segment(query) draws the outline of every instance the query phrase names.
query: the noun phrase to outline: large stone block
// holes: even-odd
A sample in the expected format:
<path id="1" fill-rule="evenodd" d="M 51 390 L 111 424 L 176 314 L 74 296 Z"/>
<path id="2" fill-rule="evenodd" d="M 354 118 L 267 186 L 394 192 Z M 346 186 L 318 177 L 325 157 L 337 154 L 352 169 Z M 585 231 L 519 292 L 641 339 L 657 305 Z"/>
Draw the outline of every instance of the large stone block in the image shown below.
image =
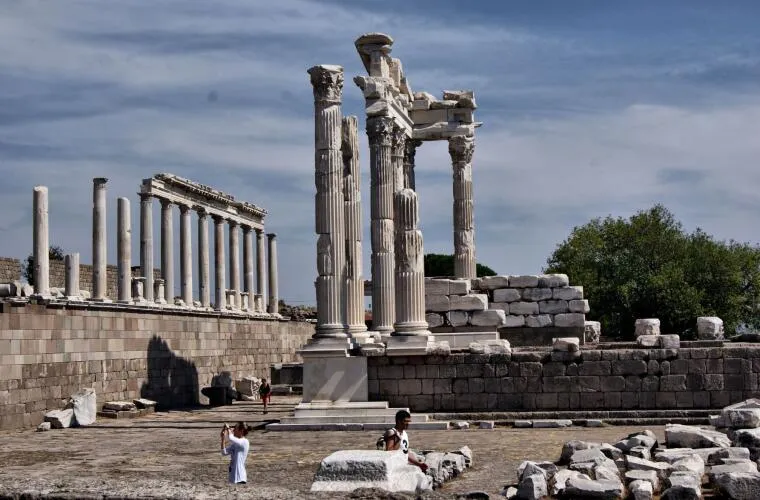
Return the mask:
<path id="1" fill-rule="evenodd" d="M 524 301 L 533 301 L 535 302 L 548 300 L 552 298 L 552 290 L 549 288 L 525 288 L 521 290 L 521 299 Z"/>
<path id="2" fill-rule="evenodd" d="M 513 288 L 525 288 L 538 287 L 539 283 L 539 276 L 535 275 L 520 275 L 516 276 L 509 276 L 509 286 Z"/>
<path id="3" fill-rule="evenodd" d="M 585 314 L 589 313 L 590 311 L 588 300 L 583 299 L 581 300 L 572 300 L 568 301 L 568 308 L 570 312 L 584 313 Z"/>
<path id="4" fill-rule="evenodd" d="M 697 335 L 699 339 L 708 340 L 716 340 L 724 338 L 724 327 L 722 319 L 718 317 L 697 317 Z"/>
<path id="5" fill-rule="evenodd" d="M 458 279 L 449 281 L 449 295 L 465 295 L 471 292 L 471 281 L 466 279 Z"/>
<path id="6" fill-rule="evenodd" d="M 569 277 L 565 274 L 544 274 L 539 276 L 539 282 L 538 286 L 542 288 L 553 288 L 569 286 Z"/>
<path id="7" fill-rule="evenodd" d="M 500 327 L 505 325 L 506 321 L 506 316 L 504 311 L 496 309 L 490 309 L 482 311 L 477 311 L 473 312 L 470 322 L 473 326 L 479 326 Z"/>
<path id="8" fill-rule="evenodd" d="M 553 288 L 553 299 L 558 300 L 579 300 L 583 299 L 583 286 L 567 286 L 565 287 L 561 287 Z"/>
<path id="9" fill-rule="evenodd" d="M 509 312 L 509 303 L 505 302 L 490 302 L 489 305 L 489 309 L 496 309 L 504 311 L 507 315 Z"/>
<path id="10" fill-rule="evenodd" d="M 463 311 L 451 311 L 446 314 L 447 322 L 450 326 L 455 327 L 459 327 L 468 325 L 470 320 L 470 313 Z"/>
<path id="11" fill-rule="evenodd" d="M 501 289 L 497 289 L 493 291 L 494 302 L 513 302 L 521 300 L 522 295 L 519 289 L 509 288 L 503 288 Z"/>
<path id="12" fill-rule="evenodd" d="M 525 316 L 521 315 L 510 315 L 505 316 L 505 322 L 504 327 L 510 328 L 514 328 L 521 327 L 525 326 Z"/>
<path id="13" fill-rule="evenodd" d="M 455 295 L 449 297 L 449 310 L 454 311 L 485 311 L 488 307 L 488 296 L 485 294 L 469 294 L 471 295 L 459 296 Z"/>
<path id="14" fill-rule="evenodd" d="M 50 423 L 52 428 L 60 429 L 63 428 L 67 428 L 71 426 L 72 419 L 74 414 L 73 409 L 66 409 L 62 410 L 53 410 L 46 413 L 44 417 L 44 421 Z"/>
<path id="15" fill-rule="evenodd" d="M 441 314 L 437 313 L 426 313 L 426 320 L 429 328 L 434 328 L 439 327 L 444 325 L 444 318 Z"/>
<path id="16" fill-rule="evenodd" d="M 554 327 L 585 327 L 585 315 L 578 313 L 566 313 L 564 314 L 556 314 L 554 317 Z"/>
<path id="17" fill-rule="evenodd" d="M 568 302 L 564 300 L 545 300 L 538 302 L 539 310 L 540 314 L 554 314 L 565 313 L 569 312 L 568 306 Z"/>
<path id="18" fill-rule="evenodd" d="M 525 326 L 533 328 L 538 328 L 549 327 L 553 325 L 553 319 L 552 315 L 546 314 L 540 314 L 538 315 L 534 315 L 520 316 L 524 318 L 524 322 Z"/>
<path id="19" fill-rule="evenodd" d="M 426 312 L 448 312 L 450 309 L 450 301 L 448 296 L 434 295 L 425 295 L 425 308 Z"/>
<path id="20" fill-rule="evenodd" d="M 91 388 L 86 388 L 70 396 L 69 405 L 72 408 L 74 420 L 78 426 L 86 426 L 95 423 L 97 411 L 97 403 L 95 390 Z"/>
<path id="21" fill-rule="evenodd" d="M 450 291 L 450 280 L 446 279 L 425 278 L 425 295 L 449 295 Z"/>
<path id="22" fill-rule="evenodd" d="M 533 302 L 512 302 L 509 307 L 510 311 L 510 314 L 515 315 L 519 314 L 524 315 L 532 315 L 539 314 L 539 303 Z"/>
<path id="23" fill-rule="evenodd" d="M 597 321 L 585 321 L 584 326 L 584 335 L 586 343 L 598 343 L 600 339 L 601 335 L 601 323 Z"/>
<path id="24" fill-rule="evenodd" d="M 643 335 L 660 335 L 660 323 L 659 319 L 653 318 L 649 318 L 645 319 L 635 319 L 635 338 Z"/>
<path id="25" fill-rule="evenodd" d="M 484 277 L 480 278 L 480 289 L 489 290 L 494 290 L 509 287 L 509 280 L 510 276 L 506 275 L 500 275 L 498 276 L 492 276 Z"/>

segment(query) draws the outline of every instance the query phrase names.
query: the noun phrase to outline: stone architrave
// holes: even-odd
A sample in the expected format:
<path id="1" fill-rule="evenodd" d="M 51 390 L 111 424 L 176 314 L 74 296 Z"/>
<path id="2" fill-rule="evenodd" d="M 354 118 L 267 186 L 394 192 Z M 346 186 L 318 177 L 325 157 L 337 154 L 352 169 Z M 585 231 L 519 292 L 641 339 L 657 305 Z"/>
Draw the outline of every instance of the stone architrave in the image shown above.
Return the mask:
<path id="1" fill-rule="evenodd" d="M 313 90 L 315 111 L 315 180 L 316 187 L 315 206 L 315 222 L 317 237 L 317 271 L 316 288 L 318 316 L 314 338 L 345 338 L 347 326 L 346 319 L 346 260 L 345 205 L 343 189 L 343 178 L 344 166 L 341 148 L 342 140 L 342 118 L 341 103 L 344 78 L 342 66 L 319 65 L 308 69 Z"/>
<path id="2" fill-rule="evenodd" d="M 403 163 L 404 188 L 408 188 L 416 191 L 415 171 L 414 173 L 416 150 L 422 143 L 422 141 L 414 139 L 407 139 L 405 143 Z"/>
<path id="3" fill-rule="evenodd" d="M 255 307 L 257 312 L 265 313 L 264 302 L 266 275 L 265 258 L 265 237 L 263 229 L 256 229 L 256 302 Z"/>
<path id="4" fill-rule="evenodd" d="M 202 208 L 196 208 L 198 217 L 198 244 L 199 300 L 202 308 L 209 308 L 211 304 L 210 279 L 210 250 L 209 246 L 208 213 Z"/>
<path id="5" fill-rule="evenodd" d="M 132 281 L 131 262 L 131 223 L 130 202 L 128 198 L 120 197 L 117 201 L 117 300 L 123 303 L 132 301 L 131 285 Z"/>
<path id="6" fill-rule="evenodd" d="M 65 295 L 69 300 L 80 298 L 79 279 L 79 266 L 80 258 L 79 253 L 72 253 L 70 254 L 66 254 L 64 258 L 65 268 Z"/>
<path id="7" fill-rule="evenodd" d="M 33 273 L 33 277 L 35 285 L 35 294 L 44 297 L 48 297 L 50 293 L 49 288 L 49 229 L 48 188 L 44 186 L 36 186 L 33 191 L 33 256 L 34 262 Z"/>
<path id="8" fill-rule="evenodd" d="M 92 253 L 93 257 L 92 294 L 91 299 L 97 301 L 102 301 L 106 299 L 107 277 L 107 237 L 106 233 L 107 229 L 106 218 L 106 184 L 109 179 L 103 178 L 93 178 L 93 202 Z"/>
<path id="9" fill-rule="evenodd" d="M 141 202 L 140 207 L 141 220 L 140 233 L 140 261 L 142 277 L 145 278 L 144 283 L 144 300 L 151 303 L 154 299 L 153 248 L 152 196 L 150 194 L 140 193 Z"/>
<path id="10" fill-rule="evenodd" d="M 250 312 L 254 310 L 254 265 L 253 242 L 253 231 L 250 226 L 242 225 L 243 235 L 243 287 L 244 293 L 247 298 L 244 302 L 246 310 Z"/>
<path id="11" fill-rule="evenodd" d="M 372 252 L 371 256 L 372 278 L 372 314 L 373 322 L 372 329 L 384 336 L 390 335 L 394 329 L 395 315 L 395 265 L 394 242 L 394 209 L 395 173 L 392 155 L 392 142 L 394 126 L 393 118 L 384 116 L 370 118 L 366 121 L 370 148 L 371 198 L 371 240 Z"/>
<path id="12" fill-rule="evenodd" d="M 214 224 L 214 249 L 215 271 L 215 287 L 214 302 L 215 310 L 220 311 L 224 311 L 226 307 L 225 261 L 224 248 L 224 230 L 225 220 L 219 216 L 212 216 Z"/>
<path id="13" fill-rule="evenodd" d="M 229 257 L 230 263 L 229 268 L 230 282 L 229 286 L 233 295 L 233 309 L 240 309 L 240 276 L 239 261 L 240 263 L 239 225 L 233 221 L 228 222 L 229 238 Z"/>
<path id="14" fill-rule="evenodd" d="M 193 282 L 192 271 L 192 247 L 191 224 L 191 207 L 186 204 L 179 204 L 180 216 L 180 257 L 181 299 L 186 307 L 193 307 L 193 291 L 192 286 Z"/>
<path id="15" fill-rule="evenodd" d="M 406 188 L 395 194 L 395 213 L 396 217 L 395 254 L 396 258 L 395 281 L 396 315 L 393 335 L 430 335 L 425 317 L 425 286 L 423 241 L 422 232 L 418 229 L 419 219 L 417 194 L 411 188 Z"/>
<path id="16" fill-rule="evenodd" d="M 161 271 L 164 282 L 164 299 L 169 304 L 173 304 L 174 279 L 173 230 L 173 224 L 172 203 L 168 200 L 160 199 L 161 209 Z"/>
<path id="17" fill-rule="evenodd" d="M 361 175 L 359 163 L 358 121 L 355 116 L 343 117 L 342 126 L 342 150 L 344 166 L 343 175 L 343 189 L 345 204 L 346 270 L 346 333 L 353 338 L 367 338 L 364 307 L 364 291 L 362 253 L 362 236 Z"/>
<path id="18" fill-rule="evenodd" d="M 453 168 L 453 185 L 454 255 L 455 277 L 471 279 L 476 278 L 475 244 L 474 239 L 473 193 L 472 184 L 472 158 L 474 150 L 474 137 L 458 136 L 449 139 L 449 151 Z"/>
<path id="19" fill-rule="evenodd" d="M 278 276 L 276 233 L 267 233 L 268 242 L 269 286 L 269 299 L 267 312 L 271 314 L 279 314 Z"/>

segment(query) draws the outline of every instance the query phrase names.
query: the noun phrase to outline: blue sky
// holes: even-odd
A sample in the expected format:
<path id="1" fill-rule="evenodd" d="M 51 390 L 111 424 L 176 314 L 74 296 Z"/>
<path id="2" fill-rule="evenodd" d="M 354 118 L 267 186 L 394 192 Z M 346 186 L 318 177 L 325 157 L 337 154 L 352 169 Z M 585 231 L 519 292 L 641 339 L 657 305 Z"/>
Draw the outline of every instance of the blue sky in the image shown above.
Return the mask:
<path id="1" fill-rule="evenodd" d="M 474 169 L 477 258 L 502 273 L 536 273 L 573 227 L 607 214 L 626 216 L 662 201 L 690 230 L 699 226 L 718 237 L 757 242 L 760 223 L 760 39 L 758 2 L 655 1 L 625 2 L 578 0 L 492 2 L 398 1 L 122 1 L 6 2 L 0 15 L 0 255 L 23 258 L 30 252 L 32 187 L 42 183 L 50 188 L 51 242 L 91 260 L 91 178 L 109 177 L 109 262 L 115 262 L 116 197 L 130 196 L 133 214 L 133 259 L 137 265 L 137 192 L 141 178 L 170 171 L 268 208 L 267 229 L 279 234 L 280 294 L 287 302 L 314 303 L 315 262 L 312 91 L 305 69 L 315 64 L 339 64 L 345 67 L 344 114 L 358 114 L 363 129 L 362 97 L 351 78 L 364 72 L 352 42 L 363 32 L 382 31 L 395 38 L 393 54 L 401 59 L 413 90 L 440 94 L 443 89 L 474 89 L 479 107 Z M 426 143 L 417 154 L 417 179 L 426 252 L 452 252 L 451 168 L 445 143 Z M 362 133 L 363 199 L 368 200 L 368 155 Z M 365 237 L 365 276 L 369 275 L 369 237 Z M 365 206 L 365 234 L 370 210 Z"/>

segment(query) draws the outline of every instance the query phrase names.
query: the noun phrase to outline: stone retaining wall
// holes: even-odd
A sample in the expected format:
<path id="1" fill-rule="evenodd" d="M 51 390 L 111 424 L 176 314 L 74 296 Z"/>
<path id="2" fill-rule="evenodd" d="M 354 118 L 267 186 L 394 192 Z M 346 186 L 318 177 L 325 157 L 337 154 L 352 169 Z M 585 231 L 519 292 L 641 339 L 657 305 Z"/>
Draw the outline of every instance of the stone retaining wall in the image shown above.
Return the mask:
<path id="1" fill-rule="evenodd" d="M 408 407 L 417 412 L 444 411 L 583 410 L 602 410 L 720 408 L 759 395 L 760 359 L 760 345 L 737 345 L 726 347 L 667 349 L 582 350 L 577 358 L 571 359 L 571 353 L 514 352 L 510 355 L 483 355 L 455 354 L 450 356 L 368 357 L 368 384 L 371 400 L 384 400 L 397 407 Z"/>
<path id="2" fill-rule="evenodd" d="M 21 261 L 17 259 L 4 257 L 0 257 L 0 283 L 10 283 L 15 281 L 19 281 L 22 273 Z"/>
<path id="3" fill-rule="evenodd" d="M 92 305 L 70 308 L 39 305 L 13 305 L 0 301 L 0 430 L 38 425 L 46 410 L 62 408 L 62 401 L 75 391 L 87 387 L 95 388 L 99 402 L 144 397 L 158 401 L 161 406 L 168 407 L 193 404 L 201 400 L 200 389 L 210 384 L 214 376 L 227 371 L 234 379 L 247 375 L 268 378 L 271 364 L 297 362 L 301 359 L 295 352 L 313 333 L 314 325 L 310 323 L 250 319 L 210 313 L 192 313 L 130 308 L 113 305 Z"/>

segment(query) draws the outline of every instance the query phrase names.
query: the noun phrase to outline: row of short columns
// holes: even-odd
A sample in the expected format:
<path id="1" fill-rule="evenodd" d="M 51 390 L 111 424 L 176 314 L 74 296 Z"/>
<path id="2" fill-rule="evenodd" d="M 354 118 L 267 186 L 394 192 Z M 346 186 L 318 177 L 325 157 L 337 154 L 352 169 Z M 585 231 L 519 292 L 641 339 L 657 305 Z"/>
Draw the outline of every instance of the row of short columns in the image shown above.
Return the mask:
<path id="1" fill-rule="evenodd" d="M 263 230 L 242 224 L 243 240 L 243 285 L 241 290 L 239 263 L 240 259 L 239 223 L 214 215 L 215 310 L 228 309 L 277 314 L 279 307 L 276 234 L 265 234 Z M 117 199 L 117 301 L 123 303 L 174 303 L 174 263 L 172 202 L 161 199 L 161 279 L 154 280 L 153 245 L 152 195 L 140 193 L 140 267 L 142 276 L 132 277 L 130 200 L 122 197 Z M 203 207 L 192 207 L 188 204 L 178 204 L 180 212 L 180 297 L 184 305 L 190 307 L 194 305 L 193 294 L 191 222 L 191 211 L 196 210 L 198 217 L 198 260 L 199 304 L 201 308 L 211 308 L 208 221 L 208 214 Z M 91 300 L 108 302 L 107 293 L 106 178 L 94 178 L 93 183 L 93 287 Z M 50 295 L 49 274 L 49 245 L 48 190 L 46 186 L 36 186 L 33 192 L 33 246 L 35 294 L 45 297 Z M 65 295 L 71 299 L 79 298 L 79 253 L 65 255 Z M 229 224 L 230 290 L 226 289 L 226 277 L 224 247 L 224 224 Z M 266 309 L 263 300 L 266 273 L 269 278 L 268 288 L 269 294 Z M 256 235 L 256 258 L 254 263 L 254 231 Z M 265 261 L 268 253 L 268 267 Z"/>

